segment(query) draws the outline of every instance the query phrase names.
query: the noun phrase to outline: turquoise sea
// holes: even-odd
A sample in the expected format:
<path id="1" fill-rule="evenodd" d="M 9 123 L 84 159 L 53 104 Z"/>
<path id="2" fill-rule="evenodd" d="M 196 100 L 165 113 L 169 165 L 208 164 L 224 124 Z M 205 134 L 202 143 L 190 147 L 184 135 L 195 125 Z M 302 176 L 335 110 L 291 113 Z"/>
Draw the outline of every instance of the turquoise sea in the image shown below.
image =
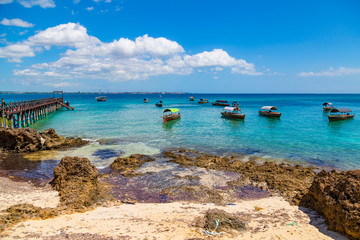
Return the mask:
<path id="1" fill-rule="evenodd" d="M 64 100 L 68 100 L 75 108 L 75 112 L 63 109 L 50 115 L 44 120 L 35 123 L 32 127 L 38 130 L 53 128 L 61 135 L 79 137 L 102 141 L 103 145 L 95 144 L 73 153 L 78 155 L 91 156 L 98 167 L 108 166 L 112 157 L 134 153 L 157 154 L 169 147 L 182 147 L 220 154 L 242 154 L 260 157 L 275 161 L 281 161 L 341 169 L 349 169 L 360 168 L 360 94 L 162 94 L 160 98 L 159 94 L 105 94 L 109 99 L 105 102 L 98 102 L 94 99 L 98 94 L 64 94 Z M 224 108 L 196 102 L 201 98 L 206 98 L 211 102 L 217 100 L 239 101 L 241 110 L 246 114 L 245 121 L 222 118 L 220 112 Z M 328 122 L 327 116 L 322 109 L 323 102 L 331 102 L 337 107 L 347 107 L 352 109 L 355 115 L 354 119 L 336 122 Z M 276 106 L 283 114 L 280 120 L 258 116 L 258 110 L 265 105 Z M 182 114 L 181 119 L 173 122 L 163 123 L 161 116 L 163 110 L 168 107 L 174 107 L 179 108 Z M 50 97 L 50 94 L 0 94 L 0 98 L 9 101 Z M 154 106 L 157 100 L 161 100 L 165 103 L 163 108 Z M 149 98 L 151 103 L 143 103 L 143 98 Z M 195 102 L 189 102 L 189 96 L 194 96 Z"/>

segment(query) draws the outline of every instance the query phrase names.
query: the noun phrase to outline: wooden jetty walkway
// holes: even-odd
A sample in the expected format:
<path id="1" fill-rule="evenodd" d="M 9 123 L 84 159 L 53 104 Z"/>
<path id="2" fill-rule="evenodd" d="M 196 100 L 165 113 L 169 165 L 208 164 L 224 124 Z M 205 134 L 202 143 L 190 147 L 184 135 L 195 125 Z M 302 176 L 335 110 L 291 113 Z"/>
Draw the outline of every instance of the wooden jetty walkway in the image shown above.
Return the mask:
<path id="1" fill-rule="evenodd" d="M 69 110 L 74 110 L 74 108 L 64 104 L 63 99 L 63 91 L 53 91 L 53 98 L 48 98 L 32 100 L 24 101 L 10 102 L 0 106 L 0 127 L 14 127 L 12 128 L 28 127 L 37 121 L 43 119 L 47 115 L 63 107 L 67 108 Z M 55 99 L 55 94 L 61 94 L 61 97 Z"/>

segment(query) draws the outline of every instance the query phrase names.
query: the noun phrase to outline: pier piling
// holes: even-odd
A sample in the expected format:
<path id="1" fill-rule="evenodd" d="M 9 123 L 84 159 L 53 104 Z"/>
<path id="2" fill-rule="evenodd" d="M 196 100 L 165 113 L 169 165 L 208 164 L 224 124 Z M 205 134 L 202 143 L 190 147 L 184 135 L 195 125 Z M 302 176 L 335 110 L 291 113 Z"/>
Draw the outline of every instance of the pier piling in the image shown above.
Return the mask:
<path id="1" fill-rule="evenodd" d="M 15 128 L 28 127 L 32 124 L 42 119 L 47 115 L 65 106 L 69 110 L 74 110 L 74 108 L 64 104 L 63 101 L 63 91 L 53 91 L 53 98 L 48 98 L 32 100 L 24 101 L 12 102 L 6 103 L 2 102 L 0 108 L 0 127 L 11 127 Z M 58 93 L 62 94 L 60 98 L 55 98 L 55 94 L 59 94 Z"/>

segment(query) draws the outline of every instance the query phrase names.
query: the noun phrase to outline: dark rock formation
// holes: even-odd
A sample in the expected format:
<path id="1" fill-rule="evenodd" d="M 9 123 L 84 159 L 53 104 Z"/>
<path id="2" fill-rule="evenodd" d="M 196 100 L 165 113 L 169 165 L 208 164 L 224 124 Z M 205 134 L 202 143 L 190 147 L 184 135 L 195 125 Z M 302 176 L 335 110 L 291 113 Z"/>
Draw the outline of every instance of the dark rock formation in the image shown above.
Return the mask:
<path id="1" fill-rule="evenodd" d="M 360 170 L 357 170 L 339 173 L 334 171 L 330 172 L 323 171 L 315 176 L 314 180 L 308 192 L 301 201 L 301 205 L 311 208 L 324 216 L 329 226 L 329 229 L 342 233 L 353 239 L 360 239 Z"/>
<path id="2" fill-rule="evenodd" d="M 0 232 L 1 232 L 7 228 L 21 221 L 32 218 L 33 219 L 45 219 L 57 216 L 60 214 L 55 209 L 47 208 L 44 209 L 39 207 L 34 206 L 31 204 L 19 204 L 10 207 L 6 209 L 4 214 L 0 217 Z"/>
<path id="3" fill-rule="evenodd" d="M 240 217 L 234 215 L 226 212 L 226 211 L 218 209 L 211 209 L 206 212 L 204 217 L 202 218 L 198 218 L 196 221 L 195 226 L 202 228 L 210 232 L 212 232 L 216 229 L 215 233 L 224 232 L 229 232 L 227 233 L 234 231 L 245 231 L 246 227 L 244 221 L 240 219 Z M 216 224 L 216 219 L 218 222 L 218 227 Z"/>
<path id="4" fill-rule="evenodd" d="M 69 157 L 64 157 L 59 164 L 54 170 L 54 178 L 51 184 L 53 188 L 59 192 L 61 204 L 74 209 L 85 209 L 106 198 L 107 196 L 105 189 L 102 184 L 98 180 L 98 171 L 90 162 L 87 158 Z"/>
<path id="5" fill-rule="evenodd" d="M 146 162 L 154 161 L 154 158 L 145 155 L 139 154 L 134 154 L 129 157 L 122 158 L 120 157 L 116 159 L 115 160 L 110 166 L 111 169 L 115 170 L 119 170 L 124 177 L 127 177 L 139 175 L 140 174 L 135 173 L 134 171 L 141 166 Z"/>
<path id="6" fill-rule="evenodd" d="M 64 138 L 58 135 L 52 128 L 39 132 L 33 129 L 27 128 L 20 128 L 16 129 L 12 128 L 0 128 L 0 150 L 7 152 L 32 152 L 42 150 L 62 149 L 66 148 L 82 146 L 88 143 L 88 141 L 83 140 L 80 138 Z"/>
<path id="7" fill-rule="evenodd" d="M 307 191 L 310 186 L 315 175 L 312 168 L 306 168 L 298 166 L 292 166 L 285 164 L 276 164 L 272 162 L 265 162 L 264 164 L 260 164 L 252 160 L 245 162 L 241 161 L 234 156 L 230 157 L 222 157 L 206 154 L 191 150 L 181 148 L 179 149 L 169 149 L 163 153 L 165 157 L 170 158 L 170 161 L 189 167 L 194 166 L 218 170 L 223 170 L 241 173 L 241 178 L 237 181 L 232 181 L 230 185 L 239 186 L 253 185 L 266 190 L 267 188 L 279 193 L 292 203 L 297 204 Z"/>

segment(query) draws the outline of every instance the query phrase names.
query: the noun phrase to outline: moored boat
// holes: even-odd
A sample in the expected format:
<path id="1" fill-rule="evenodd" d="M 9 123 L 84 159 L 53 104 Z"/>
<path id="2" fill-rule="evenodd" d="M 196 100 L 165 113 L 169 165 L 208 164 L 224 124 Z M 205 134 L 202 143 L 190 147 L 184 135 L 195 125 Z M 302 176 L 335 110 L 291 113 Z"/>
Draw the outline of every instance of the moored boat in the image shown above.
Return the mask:
<path id="1" fill-rule="evenodd" d="M 243 119 L 245 118 L 245 114 L 242 113 L 240 108 L 236 107 L 225 107 L 224 110 L 224 112 L 221 112 L 221 114 L 223 117 L 235 119 Z"/>
<path id="2" fill-rule="evenodd" d="M 200 104 L 208 103 L 208 100 L 206 99 L 201 99 L 197 102 Z"/>
<path id="3" fill-rule="evenodd" d="M 166 122 L 180 118 L 181 116 L 180 110 L 176 108 L 168 108 L 163 111 L 163 115 L 162 117 L 164 121 L 165 122 Z"/>
<path id="4" fill-rule="evenodd" d="M 193 96 L 190 96 L 189 99 L 189 101 L 195 101 L 195 100 Z"/>
<path id="5" fill-rule="evenodd" d="M 98 101 L 106 101 L 107 99 L 107 97 L 105 96 L 99 96 L 94 98 Z"/>
<path id="6" fill-rule="evenodd" d="M 162 101 L 158 101 L 158 103 L 157 101 L 155 105 L 159 107 L 163 107 L 163 102 Z"/>
<path id="7" fill-rule="evenodd" d="M 354 117 L 354 113 L 353 115 L 351 109 L 347 108 L 339 108 L 335 109 L 335 108 L 331 110 L 329 115 L 328 116 L 329 121 L 337 121 L 342 120 L 349 119 Z"/>
<path id="8" fill-rule="evenodd" d="M 144 103 L 149 103 L 149 99 L 148 98 L 144 98 Z"/>
<path id="9" fill-rule="evenodd" d="M 334 107 L 332 103 L 326 102 L 324 103 L 323 104 L 323 110 L 325 111 L 329 111 L 333 109 L 334 109 Z"/>
<path id="10" fill-rule="evenodd" d="M 212 102 L 212 105 L 215 106 L 229 106 L 231 105 L 227 102 L 229 101 L 221 100 L 217 100 L 214 102 Z"/>
<path id="11" fill-rule="evenodd" d="M 282 113 L 277 112 L 278 108 L 274 106 L 263 106 L 259 111 L 259 115 L 265 116 L 268 117 L 273 117 L 280 118 L 282 114 Z"/>

